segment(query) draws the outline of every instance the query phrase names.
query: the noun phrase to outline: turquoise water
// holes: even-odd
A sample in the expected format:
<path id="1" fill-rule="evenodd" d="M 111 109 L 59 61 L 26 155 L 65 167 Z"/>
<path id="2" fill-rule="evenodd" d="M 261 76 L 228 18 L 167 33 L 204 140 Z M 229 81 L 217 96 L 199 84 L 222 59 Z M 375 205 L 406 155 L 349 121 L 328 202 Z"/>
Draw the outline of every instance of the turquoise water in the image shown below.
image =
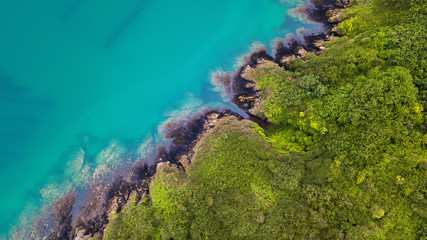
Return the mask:
<path id="1" fill-rule="evenodd" d="M 302 1 L 244 0 L 223 0 L 207 1 L 185 0 L 177 1 L 155 0 L 48 0 L 42 1 L 26 0 L 0 1 L 0 211 L 0 238 L 5 237 L 12 225 L 16 224 L 24 209 L 39 209 L 42 204 L 53 200 L 65 191 L 94 180 L 99 174 L 99 164 L 105 169 L 114 169 L 114 161 L 124 161 L 127 149 L 144 144 L 147 137 L 157 133 L 157 127 L 178 109 L 194 109 L 204 106 L 220 106 L 225 104 L 210 83 L 211 73 L 216 70 L 233 71 L 237 59 L 249 51 L 255 41 L 270 47 L 275 37 L 282 37 L 304 26 L 302 22 L 286 13 Z"/>

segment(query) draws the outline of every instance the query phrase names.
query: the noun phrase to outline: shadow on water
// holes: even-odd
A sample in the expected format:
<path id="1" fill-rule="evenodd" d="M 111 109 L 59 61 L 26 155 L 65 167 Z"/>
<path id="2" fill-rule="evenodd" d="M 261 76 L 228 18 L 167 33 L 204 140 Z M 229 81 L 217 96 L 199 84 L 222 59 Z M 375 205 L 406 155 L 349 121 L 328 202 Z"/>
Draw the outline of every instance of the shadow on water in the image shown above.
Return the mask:
<path id="1" fill-rule="evenodd" d="M 15 114 L 8 112 L 4 112 L 0 113 L 0 119 L 3 121 L 1 122 L 7 126 L 5 127 L 20 125 L 25 127 L 30 125 L 33 126 L 39 124 L 40 120 L 36 118 L 30 116 L 20 115 Z M 0 108 L 4 108 L 2 107 L 0 107 Z"/>
<path id="2" fill-rule="evenodd" d="M 76 0 L 72 2 L 69 6 L 64 12 L 62 16 L 62 18 L 63 20 L 67 18 L 75 12 L 78 7 L 82 4 L 83 0 Z"/>
<path id="3" fill-rule="evenodd" d="M 21 159 L 30 138 L 35 129 L 45 117 L 45 115 L 52 107 L 52 103 L 38 98 L 32 95 L 30 89 L 24 87 L 14 86 L 12 77 L 0 73 L 0 166 L 3 167 Z"/>
<path id="4" fill-rule="evenodd" d="M 144 4 L 146 0 L 141 0 L 138 4 L 132 11 L 124 20 L 114 32 L 108 37 L 106 42 L 105 44 L 105 48 L 108 48 L 112 46 L 117 40 L 125 31 L 127 28 L 134 20 L 139 14 L 143 8 Z"/>

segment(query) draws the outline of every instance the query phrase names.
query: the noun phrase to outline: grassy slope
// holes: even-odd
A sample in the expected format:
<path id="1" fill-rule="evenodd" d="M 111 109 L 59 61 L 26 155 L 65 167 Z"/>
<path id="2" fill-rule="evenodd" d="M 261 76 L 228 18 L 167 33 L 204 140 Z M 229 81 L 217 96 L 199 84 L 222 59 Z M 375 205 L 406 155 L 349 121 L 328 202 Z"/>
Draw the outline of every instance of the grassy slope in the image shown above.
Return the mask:
<path id="1" fill-rule="evenodd" d="M 427 95 L 426 2 L 417 0 L 360 0 L 354 2 L 340 28 L 347 36 L 327 43 L 327 49 L 320 57 L 310 53 L 307 61 L 300 60 L 293 63 L 289 72 L 270 62 L 248 72 L 248 77 L 255 79 L 263 92 L 262 111 L 275 125 L 264 131 L 247 121 L 225 120 L 204 138 L 198 145 L 193 164 L 186 172 L 168 167 L 162 168 L 144 202 L 134 207 L 129 207 L 110 224 L 105 239 L 168 239 L 244 239 L 423 239 L 427 234 L 427 188 L 427 138 L 426 119 Z"/>
<path id="2" fill-rule="evenodd" d="M 151 188 L 151 196 L 146 196 L 145 201 L 134 207 L 129 207 L 111 223 L 105 239 L 168 239 L 172 237 L 176 239 L 245 239 L 249 237 L 253 239 L 262 239 L 266 236 L 279 237 L 282 233 L 279 221 L 274 220 L 280 215 L 275 207 L 281 197 L 280 186 L 274 183 L 282 159 L 264 139 L 263 130 L 248 120 L 238 121 L 233 116 L 223 120 L 198 143 L 193 163 L 185 172 L 166 165 L 161 167 Z"/>

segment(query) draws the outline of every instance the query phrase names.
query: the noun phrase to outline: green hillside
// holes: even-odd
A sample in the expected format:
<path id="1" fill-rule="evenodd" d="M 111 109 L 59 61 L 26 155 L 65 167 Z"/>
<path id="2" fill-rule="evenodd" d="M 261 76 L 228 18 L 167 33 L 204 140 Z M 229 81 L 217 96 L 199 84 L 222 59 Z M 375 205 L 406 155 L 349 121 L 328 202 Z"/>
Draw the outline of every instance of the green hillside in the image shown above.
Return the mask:
<path id="1" fill-rule="evenodd" d="M 182 169 L 166 164 L 159 166 L 148 195 L 139 204 L 131 204 L 116 216 L 106 230 L 105 239 L 378 239 L 427 239 L 427 121 L 425 109 L 427 109 L 427 2 L 422 0 L 355 0 L 342 16 L 344 20 L 335 31 L 344 35 L 325 43 L 326 49 L 320 54 L 309 53 L 306 60 L 294 60 L 287 71 L 273 62 L 267 61 L 246 72 L 245 77 L 255 80 L 262 94 L 259 115 L 269 118 L 273 124 L 265 130 L 249 120 L 238 121 L 234 116 L 223 119 L 198 142 L 191 164 Z"/>

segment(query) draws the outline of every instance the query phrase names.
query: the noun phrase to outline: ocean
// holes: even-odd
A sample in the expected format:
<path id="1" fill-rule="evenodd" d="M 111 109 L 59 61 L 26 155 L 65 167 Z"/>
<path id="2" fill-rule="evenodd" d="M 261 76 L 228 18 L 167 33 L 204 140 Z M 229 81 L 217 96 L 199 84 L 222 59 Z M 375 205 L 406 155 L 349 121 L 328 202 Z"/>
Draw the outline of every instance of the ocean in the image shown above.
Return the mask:
<path id="1" fill-rule="evenodd" d="M 225 0 L 207 1 L 185 0 L 176 1 L 156 0 L 47 0 L 43 1 L 25 0 L 0 0 L 0 220 L 0 239 L 7 239 L 18 228 L 32 223 L 32 217 L 65 193 L 102 180 L 124 165 L 148 156 L 156 144 L 162 141 L 161 126 L 165 121 L 193 113 L 203 108 L 230 106 L 215 89 L 210 80 L 215 71 L 233 72 L 236 68 L 240 58 L 251 51 L 255 45 L 264 44 L 271 52 L 274 41 L 309 25 L 304 21 L 290 15 L 288 10 L 301 4 L 304 0 Z"/>

